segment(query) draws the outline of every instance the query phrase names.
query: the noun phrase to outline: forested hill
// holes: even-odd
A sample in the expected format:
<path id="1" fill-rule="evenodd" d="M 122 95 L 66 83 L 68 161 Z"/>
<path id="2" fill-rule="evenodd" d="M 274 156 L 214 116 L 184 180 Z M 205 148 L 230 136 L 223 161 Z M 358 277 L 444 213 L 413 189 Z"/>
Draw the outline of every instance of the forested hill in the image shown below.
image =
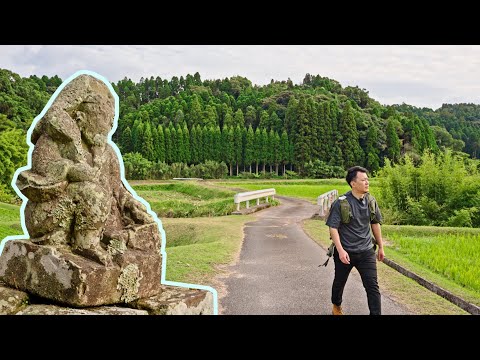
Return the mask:
<path id="1" fill-rule="evenodd" d="M 436 111 L 416 108 L 408 105 L 384 106 L 368 96 L 368 91 L 355 87 L 342 87 L 340 83 L 329 78 L 307 74 L 301 84 L 294 84 L 290 79 L 259 86 L 242 76 L 212 80 L 202 80 L 199 73 L 168 79 L 158 77 L 142 78 L 138 83 L 126 78 L 113 85 L 120 98 L 120 110 L 119 127 L 113 138 L 124 154 L 137 152 L 151 162 L 198 164 L 210 160 L 224 162 L 230 166 L 232 175 L 238 173 L 240 167 L 250 171 L 273 169 L 282 172 L 285 166 L 299 172 L 314 161 L 322 161 L 324 166 L 343 169 L 354 164 L 361 164 L 372 170 L 376 170 L 383 165 L 385 157 L 397 162 L 404 153 L 419 155 L 426 149 L 437 151 L 446 147 L 477 157 L 480 144 L 480 133 L 477 121 L 480 117 L 479 106 L 470 104 L 446 105 Z M 39 113 L 61 81 L 59 77 L 35 76 L 24 78 L 7 70 L 0 69 L 0 183 L 8 184 L 16 168 L 24 164 L 26 152 L 25 133 L 34 117 Z"/>
<path id="2" fill-rule="evenodd" d="M 437 141 L 438 142 L 445 138 L 445 141 L 450 141 L 450 139 L 446 139 L 443 131 L 436 128 L 439 127 L 447 130 L 454 139 L 459 139 L 463 140 L 465 146 L 461 149 L 475 158 L 480 157 L 480 105 L 468 103 L 468 104 L 463 103 L 461 104 L 443 104 L 442 107 L 434 111 L 428 108 L 418 108 L 405 104 L 393 106 L 396 110 L 405 113 L 411 112 L 416 114 L 417 116 L 425 118 L 433 127 L 434 131 L 438 132 Z"/>
<path id="3" fill-rule="evenodd" d="M 56 76 L 50 78 L 46 76 L 39 78 L 35 75 L 25 79 L 8 70 L 0 69 L 0 196 L 2 193 L 2 189 L 9 190 L 11 181 L 13 174 L 17 168 L 26 164 L 26 156 L 28 149 L 26 142 L 26 132 L 34 119 L 42 110 L 50 97 L 62 82 L 62 80 Z"/>

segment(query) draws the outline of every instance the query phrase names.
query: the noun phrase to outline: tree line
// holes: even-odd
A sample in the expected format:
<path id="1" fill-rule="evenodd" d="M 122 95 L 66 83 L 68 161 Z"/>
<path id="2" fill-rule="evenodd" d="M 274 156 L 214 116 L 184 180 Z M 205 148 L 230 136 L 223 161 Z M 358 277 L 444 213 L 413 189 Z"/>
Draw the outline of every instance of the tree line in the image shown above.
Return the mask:
<path id="1" fill-rule="evenodd" d="M 153 153 L 148 151 L 141 136 L 135 136 L 134 128 L 157 129 L 161 128 L 165 137 L 165 128 L 180 130 L 190 134 L 190 146 L 194 146 L 191 129 L 202 129 L 203 133 L 216 132 L 219 139 L 227 139 L 230 128 L 238 142 L 232 146 L 238 149 L 232 151 L 230 142 L 221 140 L 220 156 L 211 155 L 208 159 L 225 162 L 238 173 L 238 166 L 247 167 L 251 171 L 251 165 L 256 164 L 254 172 L 258 172 L 258 164 L 277 167 L 279 162 L 284 165 L 280 170 L 284 172 L 286 165 L 304 175 L 305 165 L 319 159 L 329 166 L 346 168 L 359 163 L 374 172 L 383 167 L 386 157 L 395 163 L 406 154 L 419 157 L 425 149 L 439 151 L 434 130 L 425 119 L 412 112 L 403 113 L 392 107 L 385 107 L 369 97 L 366 90 L 355 87 L 343 88 L 337 81 L 323 77 L 307 75 L 301 84 L 295 85 L 290 81 L 274 81 L 264 86 L 253 85 L 248 79 L 238 76 L 224 79 L 202 81 L 198 72 L 194 76 L 173 78 L 169 81 L 159 78 L 142 79 L 136 84 L 126 78 L 113 85 L 121 98 L 119 127 L 114 138 L 124 153 L 135 151 L 150 160 L 155 160 Z M 281 154 L 274 154 L 276 135 L 288 139 L 290 155 L 285 149 Z M 254 155 L 260 159 L 251 159 L 247 135 L 251 127 L 253 133 Z M 198 163 L 195 158 L 183 160 L 190 164 Z M 179 161 L 165 157 L 167 163 Z M 215 155 L 215 146 L 212 142 L 212 150 Z M 261 148 L 266 154 L 258 154 Z"/>
<path id="2" fill-rule="evenodd" d="M 233 176 L 244 171 L 255 173 L 268 170 L 283 174 L 288 169 L 297 171 L 301 175 L 318 174 L 318 169 L 328 167 L 332 174 L 355 164 L 363 165 L 374 172 L 383 167 L 387 159 L 395 164 L 406 155 L 419 162 L 424 151 L 441 152 L 447 149 L 465 153 L 474 158 L 478 157 L 480 146 L 480 133 L 478 125 L 480 117 L 480 106 L 472 104 L 443 105 L 440 109 L 417 108 L 407 105 L 384 106 L 371 98 L 366 90 L 351 86 L 343 87 L 338 81 L 317 75 L 307 74 L 300 84 L 295 84 L 289 79 L 281 81 L 272 80 L 268 85 L 255 85 L 245 77 L 237 76 L 223 79 L 203 80 L 198 72 L 192 75 L 163 79 L 159 77 L 142 78 L 138 83 L 126 78 L 112 84 L 120 99 L 120 112 L 118 128 L 113 138 L 124 154 L 136 154 L 153 163 L 196 165 L 207 161 L 224 162 Z M 15 169 L 26 164 L 27 146 L 25 140 L 26 131 L 62 81 L 59 77 L 36 76 L 22 77 L 6 69 L 0 69 L 0 182 L 7 191 Z"/>

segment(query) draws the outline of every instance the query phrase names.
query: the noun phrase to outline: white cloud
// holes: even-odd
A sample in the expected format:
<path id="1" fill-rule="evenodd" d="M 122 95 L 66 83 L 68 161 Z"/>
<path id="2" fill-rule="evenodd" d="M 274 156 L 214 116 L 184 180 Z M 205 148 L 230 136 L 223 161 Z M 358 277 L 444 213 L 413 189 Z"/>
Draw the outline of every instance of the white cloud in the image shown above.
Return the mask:
<path id="1" fill-rule="evenodd" d="M 418 106 L 437 108 L 444 102 L 469 102 L 480 103 L 480 46 L 389 46 L 377 45 L 371 46 L 321 45 L 193 45 L 158 45 L 152 46 L 140 45 L 104 46 L 100 45 L 84 46 L 73 45 L 59 46 L 15 46 L 1 45 L 0 50 L 0 68 L 6 68 L 27 77 L 32 74 L 52 76 L 56 74 L 64 79 L 76 71 L 82 69 L 95 71 L 115 82 L 126 76 L 137 82 L 142 77 L 158 76 L 169 79 L 173 76 L 200 73 L 203 79 L 223 78 L 238 75 L 247 76 L 254 84 L 267 84 L 271 79 L 284 80 L 290 77 L 294 83 L 300 83 L 306 74 L 326 76 L 337 80 L 344 86 L 358 86 L 369 91 L 371 96 L 384 104 L 403 102 Z"/>

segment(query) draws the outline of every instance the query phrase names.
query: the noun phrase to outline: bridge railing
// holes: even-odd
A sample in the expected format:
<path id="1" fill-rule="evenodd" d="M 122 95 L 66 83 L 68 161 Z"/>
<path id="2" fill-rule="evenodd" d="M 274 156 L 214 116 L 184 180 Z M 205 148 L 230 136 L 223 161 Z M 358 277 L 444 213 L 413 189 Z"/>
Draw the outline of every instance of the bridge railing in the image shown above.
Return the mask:
<path id="1" fill-rule="evenodd" d="M 320 195 L 317 199 L 317 203 L 320 207 L 318 215 L 323 218 L 325 218 L 328 214 L 331 207 L 333 203 L 338 197 L 338 190 L 335 189 Z"/>
<path id="2" fill-rule="evenodd" d="M 264 197 L 266 198 L 266 202 L 268 203 L 268 199 L 270 195 L 273 201 L 276 193 L 274 188 L 270 188 L 272 189 L 266 189 L 253 191 L 245 192 L 238 193 L 234 195 L 234 202 L 236 205 L 236 210 L 239 211 L 240 209 L 240 203 L 246 201 L 246 207 L 248 210 L 249 206 L 249 202 L 250 200 L 254 200 L 256 199 L 258 206 L 260 203 L 260 199 Z"/>

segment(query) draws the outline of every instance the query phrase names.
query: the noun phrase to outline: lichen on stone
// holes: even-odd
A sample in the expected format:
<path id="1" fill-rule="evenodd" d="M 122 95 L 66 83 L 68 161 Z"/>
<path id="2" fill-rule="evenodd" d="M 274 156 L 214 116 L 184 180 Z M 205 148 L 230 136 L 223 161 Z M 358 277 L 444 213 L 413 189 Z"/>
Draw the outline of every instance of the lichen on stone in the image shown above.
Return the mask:
<path id="1" fill-rule="evenodd" d="M 77 230 L 77 231 L 81 231 L 86 230 L 90 228 L 86 218 L 81 210 L 77 210 L 75 220 L 75 226 Z"/>
<path id="2" fill-rule="evenodd" d="M 72 219 L 72 215 L 75 209 L 75 205 L 70 198 L 64 197 L 59 202 L 57 207 L 53 210 L 52 215 L 53 217 L 60 227 L 67 229 L 69 228 Z"/>
<path id="3" fill-rule="evenodd" d="M 127 303 L 132 301 L 138 298 L 138 292 L 140 284 L 140 281 L 143 277 L 139 270 L 138 266 L 135 264 L 130 264 L 124 268 L 118 279 L 117 285 L 117 289 L 122 291 L 121 300 Z"/>
<path id="4" fill-rule="evenodd" d="M 29 302 L 27 293 L 10 288 L 6 287 L 0 287 L 0 315 L 9 314 L 14 314 L 23 309 L 27 306 Z"/>
<path id="5" fill-rule="evenodd" d="M 20 245 L 16 245 L 14 244 L 12 245 L 7 243 L 6 245 L 5 243 L 5 248 L 2 254 L 3 259 L 0 263 L 0 277 L 4 276 L 7 269 L 9 260 L 12 258 L 20 257 L 26 255 L 27 251 L 25 247 Z"/>
<path id="6" fill-rule="evenodd" d="M 107 248 L 108 253 L 112 255 L 123 254 L 127 248 L 125 243 L 121 240 L 116 239 L 112 239 L 108 245 Z"/>

